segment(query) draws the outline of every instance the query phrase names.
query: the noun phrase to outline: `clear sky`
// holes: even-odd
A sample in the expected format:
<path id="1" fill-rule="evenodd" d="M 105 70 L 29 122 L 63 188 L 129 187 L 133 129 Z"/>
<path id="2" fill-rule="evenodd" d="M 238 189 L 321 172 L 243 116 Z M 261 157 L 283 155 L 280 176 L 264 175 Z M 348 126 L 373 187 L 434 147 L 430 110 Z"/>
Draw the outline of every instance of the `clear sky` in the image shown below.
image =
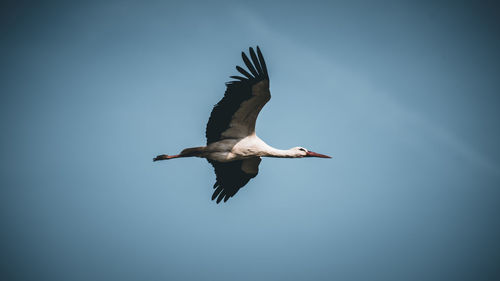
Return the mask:
<path id="1" fill-rule="evenodd" d="M 115 1 L 50 2 L 2 1 L 0 39 L 0 127 L 1 131 L 0 208 L 0 263 L 2 280 L 466 280 L 500 280 L 500 126 L 500 46 L 498 9 L 493 1 L 407 2 L 344 1 L 312 2 L 225 1 L 221 2 Z M 259 175 L 224 205 L 210 201 L 215 175 L 206 160 L 193 158 L 152 163 L 156 154 L 175 154 L 185 147 L 204 145 L 204 128 L 213 105 L 221 98 L 230 75 L 236 75 L 235 64 L 242 65 L 240 51 L 260 45 L 270 72 L 272 98 L 258 118 L 257 132 L 267 143 L 280 149 L 300 146 L 335 157 L 331 159 L 263 159 Z"/>

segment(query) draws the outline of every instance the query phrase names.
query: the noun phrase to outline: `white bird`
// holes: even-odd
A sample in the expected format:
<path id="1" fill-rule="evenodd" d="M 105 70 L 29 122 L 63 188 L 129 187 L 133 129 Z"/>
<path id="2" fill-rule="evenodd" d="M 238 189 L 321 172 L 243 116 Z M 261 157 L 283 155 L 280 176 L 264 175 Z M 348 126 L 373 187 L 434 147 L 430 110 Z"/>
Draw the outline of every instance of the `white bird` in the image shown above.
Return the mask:
<path id="1" fill-rule="evenodd" d="M 313 152 L 301 147 L 296 147 L 286 150 L 279 150 L 268 145 L 255 134 L 255 124 L 259 113 L 266 103 L 270 100 L 269 79 L 266 63 L 258 46 L 257 46 L 257 55 L 251 46 L 249 50 L 251 61 L 243 51 L 242 58 L 250 73 L 239 66 L 235 67 L 243 76 L 229 76 L 235 80 L 226 83 L 227 88 L 223 98 L 213 107 L 206 129 L 207 146 L 186 148 L 177 155 L 158 155 L 152 161 L 165 160 L 184 157 L 199 157 L 206 158 L 214 168 L 216 176 L 216 182 L 213 187 L 215 190 L 212 196 L 212 200 L 217 198 L 217 202 L 226 201 L 258 174 L 258 168 L 262 157 L 298 158 L 309 157 L 332 158 L 329 156 Z"/>

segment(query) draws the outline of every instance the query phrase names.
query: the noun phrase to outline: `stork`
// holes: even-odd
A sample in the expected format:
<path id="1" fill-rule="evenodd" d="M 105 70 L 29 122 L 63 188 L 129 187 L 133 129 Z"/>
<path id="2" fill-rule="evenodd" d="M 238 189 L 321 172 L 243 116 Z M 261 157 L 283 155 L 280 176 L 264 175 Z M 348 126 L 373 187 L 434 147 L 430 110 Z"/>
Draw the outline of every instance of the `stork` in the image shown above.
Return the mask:
<path id="1" fill-rule="evenodd" d="M 251 61 L 243 51 L 242 58 L 249 71 L 239 66 L 235 68 L 244 76 L 229 76 L 234 80 L 226 83 L 226 90 L 223 98 L 214 106 L 206 127 L 206 134 L 207 142 L 206 146 L 187 148 L 183 150 L 177 155 L 168 155 L 164 154 L 156 156 L 152 161 L 166 160 L 185 157 L 197 157 L 206 158 L 215 170 L 216 178 L 212 200 L 217 199 L 216 202 L 226 201 L 233 196 L 254 177 L 258 174 L 258 168 L 262 157 L 297 158 L 311 157 L 332 158 L 329 156 L 310 151 L 302 147 L 296 147 L 286 150 L 282 150 L 271 147 L 257 136 L 255 130 L 256 120 L 260 111 L 270 99 L 269 78 L 265 61 L 258 45 L 255 52 L 251 46 L 249 49 Z"/>

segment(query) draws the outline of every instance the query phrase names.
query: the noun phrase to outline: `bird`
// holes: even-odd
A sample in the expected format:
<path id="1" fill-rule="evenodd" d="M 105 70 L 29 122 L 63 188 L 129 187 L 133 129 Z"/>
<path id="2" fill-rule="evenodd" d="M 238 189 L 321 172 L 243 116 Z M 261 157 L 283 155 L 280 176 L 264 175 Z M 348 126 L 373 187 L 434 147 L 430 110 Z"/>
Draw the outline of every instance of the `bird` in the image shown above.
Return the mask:
<path id="1" fill-rule="evenodd" d="M 186 157 L 197 157 L 206 158 L 213 167 L 216 177 L 212 198 L 217 204 L 232 197 L 253 178 L 257 176 L 262 157 L 295 158 L 313 157 L 324 158 L 331 158 L 330 156 L 314 152 L 302 147 L 296 147 L 286 150 L 282 150 L 271 147 L 257 136 L 255 130 L 256 121 L 259 113 L 271 97 L 268 71 L 261 49 L 257 46 L 256 51 L 250 46 L 249 51 L 250 58 L 242 51 L 241 56 L 248 70 L 236 65 L 236 70 L 243 76 L 230 76 L 233 80 L 226 82 L 226 88 L 223 98 L 214 106 L 206 126 L 206 137 L 207 141 L 205 146 L 186 148 L 176 155 L 170 155 L 162 154 L 155 157 L 153 161 L 167 160 Z"/>

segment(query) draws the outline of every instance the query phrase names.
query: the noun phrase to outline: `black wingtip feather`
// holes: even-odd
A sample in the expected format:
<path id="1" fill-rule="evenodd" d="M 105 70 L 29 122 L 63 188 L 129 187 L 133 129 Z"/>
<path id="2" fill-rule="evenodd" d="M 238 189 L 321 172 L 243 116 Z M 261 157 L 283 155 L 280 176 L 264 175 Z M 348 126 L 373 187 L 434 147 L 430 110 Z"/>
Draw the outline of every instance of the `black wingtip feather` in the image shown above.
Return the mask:
<path id="1" fill-rule="evenodd" d="M 223 189 L 220 185 L 214 192 L 212 196 L 212 200 L 214 200 L 222 191 Z"/>
<path id="2" fill-rule="evenodd" d="M 249 47 L 249 51 L 251 62 L 249 58 L 243 51 L 241 54 L 242 58 L 248 71 L 243 68 L 239 66 L 235 68 L 249 80 L 255 79 L 259 80 L 264 79 L 269 79 L 267 68 L 265 61 L 259 46 L 256 47 L 257 52 L 256 53 L 253 47 Z M 231 78 L 237 79 L 241 81 L 246 81 L 241 79 L 240 76 L 231 76 Z"/>
<path id="3" fill-rule="evenodd" d="M 262 76 L 263 74 L 263 72 L 259 61 L 253 48 L 251 46 L 249 49 L 250 56 L 255 67 L 256 67 L 257 71 L 259 74 L 259 76 Z"/>
<path id="4" fill-rule="evenodd" d="M 263 73 L 263 75 L 267 78 L 265 79 L 269 79 L 267 68 L 266 64 L 261 51 L 258 45 L 257 48 L 257 53 L 260 63 Z"/>
<path id="5" fill-rule="evenodd" d="M 216 203 L 219 204 L 223 198 L 224 197 L 224 193 L 220 193 L 222 194 L 219 194 L 218 199 L 217 197 Z"/>
<path id="6" fill-rule="evenodd" d="M 256 70 L 253 65 L 250 61 L 246 54 L 243 51 L 242 54 L 242 58 L 245 64 L 249 70 L 253 75 L 254 77 L 258 77 L 259 73 Z"/>
<path id="7" fill-rule="evenodd" d="M 236 68 L 238 71 L 249 79 L 253 79 L 254 77 L 241 67 L 240 66 L 236 66 Z"/>
<path id="8" fill-rule="evenodd" d="M 236 79 L 242 81 L 244 81 L 248 79 L 240 76 L 230 76 L 230 78 Z"/>

